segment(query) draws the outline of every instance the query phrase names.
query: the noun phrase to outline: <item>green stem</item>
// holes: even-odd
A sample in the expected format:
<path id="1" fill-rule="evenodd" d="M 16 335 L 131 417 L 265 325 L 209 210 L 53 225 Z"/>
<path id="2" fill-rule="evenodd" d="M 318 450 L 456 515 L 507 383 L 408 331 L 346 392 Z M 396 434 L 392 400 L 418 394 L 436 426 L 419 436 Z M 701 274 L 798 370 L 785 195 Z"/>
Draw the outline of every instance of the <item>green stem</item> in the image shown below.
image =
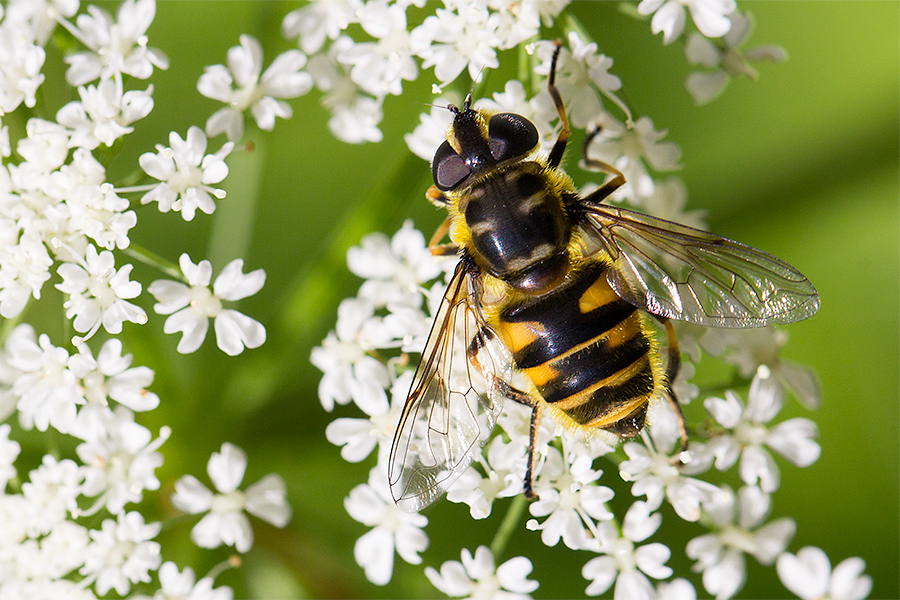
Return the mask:
<path id="1" fill-rule="evenodd" d="M 160 271 L 180 281 L 186 281 L 178 265 L 145 248 L 132 243 L 122 251 L 134 259 Z"/>
<path id="2" fill-rule="evenodd" d="M 736 372 L 734 372 L 730 381 L 726 381 L 718 384 L 701 386 L 699 391 L 703 394 L 721 393 L 730 389 L 743 388 L 747 386 L 751 383 L 751 380 L 746 378 Z"/>
<path id="3" fill-rule="evenodd" d="M 513 532 L 516 528 L 520 521 L 526 505 L 528 501 L 524 494 L 520 494 L 515 496 L 501 524 L 490 545 L 490 549 L 496 562 L 503 553 Z"/>

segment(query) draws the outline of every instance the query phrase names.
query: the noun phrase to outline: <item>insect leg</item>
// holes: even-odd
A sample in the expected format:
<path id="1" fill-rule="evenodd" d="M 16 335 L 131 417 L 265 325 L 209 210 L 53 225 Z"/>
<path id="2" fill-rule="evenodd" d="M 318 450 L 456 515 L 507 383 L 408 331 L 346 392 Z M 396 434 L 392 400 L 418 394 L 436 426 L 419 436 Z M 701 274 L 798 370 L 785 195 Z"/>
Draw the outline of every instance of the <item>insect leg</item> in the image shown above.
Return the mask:
<path id="1" fill-rule="evenodd" d="M 680 369 L 681 363 L 681 356 L 679 346 L 672 322 L 669 318 L 653 315 L 665 327 L 667 336 L 667 347 L 666 386 L 667 397 L 677 416 L 682 451 L 687 450 L 687 433 L 685 419 L 676 395 L 672 387 Z"/>
<path id="2" fill-rule="evenodd" d="M 596 190 L 584 197 L 581 201 L 598 204 L 601 202 L 626 182 L 624 174 L 612 165 L 599 159 L 589 157 L 588 152 L 589 146 L 592 141 L 603 129 L 599 126 L 588 132 L 583 141 L 582 146 L 582 156 L 585 166 L 596 169 L 614 176 L 608 181 Z"/>
<path id="3" fill-rule="evenodd" d="M 437 229 L 428 244 L 429 249 L 434 256 L 446 256 L 458 254 L 458 246 L 454 244 L 439 244 L 440 240 L 446 236 L 449 230 L 451 221 L 449 215 Z"/>
<path id="4" fill-rule="evenodd" d="M 541 405 L 536 402 L 532 402 L 532 414 L 530 422 L 529 437 L 529 446 L 528 457 L 524 485 L 524 492 L 526 497 L 531 498 L 536 497 L 533 487 L 533 482 L 536 457 L 536 446 L 541 414 Z"/>
<path id="5" fill-rule="evenodd" d="M 558 89 L 555 84 L 558 59 L 561 49 L 561 43 L 557 40 L 556 45 L 552 59 L 550 71 L 548 78 L 548 89 L 558 113 L 562 127 L 557 139 L 550 153 L 548 161 L 550 166 L 555 168 L 560 165 L 570 134 L 570 128 L 566 113 L 565 106 Z"/>
<path id="6" fill-rule="evenodd" d="M 536 495 L 533 489 L 533 481 L 536 458 L 536 445 L 540 422 L 541 414 L 541 404 L 534 399 L 531 395 L 518 389 L 513 387 L 506 382 L 501 382 L 501 389 L 503 394 L 508 398 L 513 401 L 531 408 L 532 412 L 529 430 L 529 446 L 528 455 L 524 485 L 524 493 L 526 497 L 535 499 Z"/>
<path id="7" fill-rule="evenodd" d="M 450 203 L 450 201 L 443 192 L 440 191 L 436 186 L 432 185 L 426 192 L 426 199 L 434 205 L 440 208 L 446 208 Z"/>

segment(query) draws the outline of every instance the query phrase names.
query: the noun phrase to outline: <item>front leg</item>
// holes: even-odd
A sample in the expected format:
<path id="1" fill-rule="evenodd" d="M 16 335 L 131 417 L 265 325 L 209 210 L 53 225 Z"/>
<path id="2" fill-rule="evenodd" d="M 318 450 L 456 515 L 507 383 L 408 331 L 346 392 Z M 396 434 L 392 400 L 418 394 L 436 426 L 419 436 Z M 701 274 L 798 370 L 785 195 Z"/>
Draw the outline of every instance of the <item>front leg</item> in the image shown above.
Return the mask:
<path id="1" fill-rule="evenodd" d="M 613 176 L 610 180 L 606 182 L 599 188 L 583 198 L 582 201 L 588 203 L 599 204 L 613 193 L 617 189 L 626 183 L 625 175 L 612 165 L 599 159 L 588 157 L 588 149 L 591 142 L 602 130 L 599 126 L 586 134 L 582 146 L 582 156 L 585 166 L 598 170 Z"/>
<path id="2" fill-rule="evenodd" d="M 451 221 L 449 215 L 438 228 L 429 242 L 428 247 L 433 256 L 444 256 L 457 255 L 460 247 L 453 243 L 447 244 L 438 243 L 448 234 Z"/>

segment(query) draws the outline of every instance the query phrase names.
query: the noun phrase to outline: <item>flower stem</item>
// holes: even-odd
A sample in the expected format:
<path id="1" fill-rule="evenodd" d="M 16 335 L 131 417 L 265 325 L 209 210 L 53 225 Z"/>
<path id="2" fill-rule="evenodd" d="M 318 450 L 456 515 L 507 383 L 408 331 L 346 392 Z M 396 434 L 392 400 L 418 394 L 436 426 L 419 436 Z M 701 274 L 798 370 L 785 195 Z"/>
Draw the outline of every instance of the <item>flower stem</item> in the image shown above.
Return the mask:
<path id="1" fill-rule="evenodd" d="M 515 496 L 500 526 L 491 543 L 490 549 L 496 561 L 503 553 L 513 532 L 520 521 L 526 505 L 528 501 L 524 494 L 520 494 Z"/>
<path id="2" fill-rule="evenodd" d="M 178 265 L 168 260 L 145 248 L 138 246 L 133 243 L 123 250 L 123 252 L 136 260 L 163 272 L 171 277 L 180 281 L 186 281 Z"/>

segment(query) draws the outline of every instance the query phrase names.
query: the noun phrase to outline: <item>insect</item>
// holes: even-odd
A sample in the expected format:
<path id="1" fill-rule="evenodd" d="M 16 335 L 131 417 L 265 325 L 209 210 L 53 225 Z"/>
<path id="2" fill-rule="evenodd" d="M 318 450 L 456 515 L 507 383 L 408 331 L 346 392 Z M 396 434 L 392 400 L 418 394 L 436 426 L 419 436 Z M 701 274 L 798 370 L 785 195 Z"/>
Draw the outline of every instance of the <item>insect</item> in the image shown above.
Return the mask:
<path id="1" fill-rule="evenodd" d="M 560 46 L 556 47 L 547 84 L 559 115 L 561 130 L 546 160 L 535 155 L 540 137 L 534 124 L 514 113 L 491 114 L 471 107 L 471 92 L 462 107 L 448 106 L 455 117 L 432 162 L 433 182 L 427 197 L 449 214 L 431 242 L 434 253 L 456 253 L 460 258 L 440 305 L 411 386 L 391 448 L 388 478 L 395 503 L 413 513 L 437 500 L 465 470 L 490 434 L 506 398 L 531 407 L 529 456 L 523 491 L 531 497 L 536 435 L 541 417 L 548 409 L 568 427 L 605 430 L 627 438 L 640 433 L 651 399 L 664 398 L 679 407 L 670 385 L 679 370 L 680 354 L 671 319 L 718 327 L 754 327 L 795 322 L 812 316 L 820 306 L 815 287 L 796 268 L 762 251 L 701 230 L 602 203 L 626 179 L 611 165 L 586 157 L 592 133 L 582 145 L 585 162 L 611 176 L 601 187 L 581 198 L 560 164 L 570 133 L 564 104 L 554 82 Z M 648 313 L 665 325 L 667 341 L 666 363 L 644 313 Z M 511 384 L 514 372 L 525 384 L 523 390 Z M 448 234 L 452 244 L 437 245 Z M 680 416 L 683 445 L 687 436 Z"/>

